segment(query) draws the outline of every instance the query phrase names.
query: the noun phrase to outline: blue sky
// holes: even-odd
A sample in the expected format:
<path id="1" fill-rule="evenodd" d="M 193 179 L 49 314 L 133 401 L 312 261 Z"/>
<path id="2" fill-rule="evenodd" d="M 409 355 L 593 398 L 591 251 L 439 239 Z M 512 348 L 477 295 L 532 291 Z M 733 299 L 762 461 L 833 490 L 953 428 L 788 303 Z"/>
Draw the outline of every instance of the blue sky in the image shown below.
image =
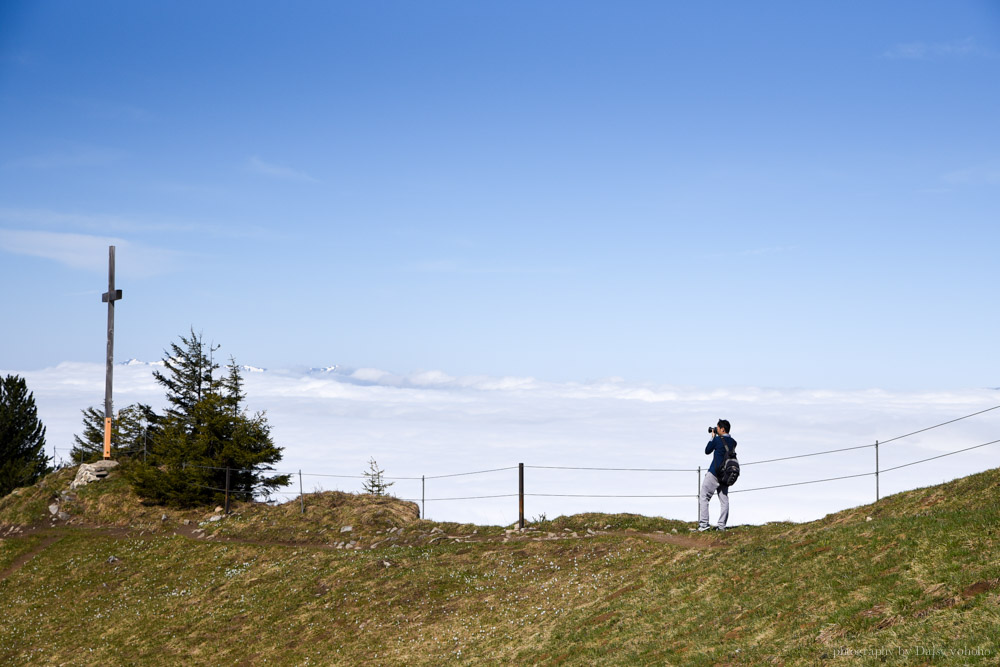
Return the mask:
<path id="1" fill-rule="evenodd" d="M 986 2 L 711 3 L 467 2 L 261 3 L 5 2 L 0 8 L 0 261 L 5 322 L 0 335 L 0 369 L 38 369 L 66 361 L 101 362 L 104 354 L 107 245 L 118 246 L 117 358 L 154 359 L 192 325 L 245 363 L 274 368 L 339 364 L 410 372 L 437 368 L 453 375 L 520 375 L 562 382 L 607 377 L 683 385 L 925 390 L 1000 386 L 995 354 L 1000 135 L 1000 5 Z"/>

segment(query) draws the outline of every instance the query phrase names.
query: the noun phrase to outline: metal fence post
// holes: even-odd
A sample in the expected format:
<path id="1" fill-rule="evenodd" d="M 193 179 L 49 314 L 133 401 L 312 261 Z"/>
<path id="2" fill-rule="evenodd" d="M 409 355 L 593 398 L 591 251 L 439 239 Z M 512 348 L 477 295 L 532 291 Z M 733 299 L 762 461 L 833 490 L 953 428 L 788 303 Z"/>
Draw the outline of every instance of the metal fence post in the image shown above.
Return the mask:
<path id="1" fill-rule="evenodd" d="M 879 485 L 879 443 L 876 439 L 875 446 L 875 458 L 876 468 L 875 472 L 876 484 L 876 502 L 878 502 L 880 498 Z"/>
<path id="2" fill-rule="evenodd" d="M 524 514 L 524 464 L 519 462 L 519 528 L 522 529 L 525 527 Z"/>
<path id="3" fill-rule="evenodd" d="M 426 519 L 425 494 L 425 475 L 422 475 L 421 479 L 422 483 L 421 504 L 421 518 Z"/>
<path id="4" fill-rule="evenodd" d="M 701 483 L 701 466 L 699 466 L 697 470 L 697 475 L 696 500 L 697 504 L 696 521 L 700 522 L 700 505 Z"/>
<path id="5" fill-rule="evenodd" d="M 227 465 L 226 470 L 225 497 L 225 513 L 227 516 L 230 512 L 230 469 Z"/>
<path id="6" fill-rule="evenodd" d="M 302 475 L 301 468 L 298 472 L 299 476 L 300 486 L 300 499 L 301 511 L 300 513 L 304 514 L 304 496 L 302 482 Z"/>

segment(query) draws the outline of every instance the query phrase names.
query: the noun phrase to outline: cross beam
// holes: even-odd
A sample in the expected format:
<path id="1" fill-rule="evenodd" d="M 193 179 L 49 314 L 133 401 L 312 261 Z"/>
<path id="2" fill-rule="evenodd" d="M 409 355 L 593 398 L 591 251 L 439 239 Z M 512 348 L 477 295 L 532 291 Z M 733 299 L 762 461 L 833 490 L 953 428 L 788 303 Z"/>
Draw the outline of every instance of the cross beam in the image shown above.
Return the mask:
<path id="1" fill-rule="evenodd" d="M 105 408 L 104 449 L 103 456 L 105 460 L 111 458 L 112 406 L 113 360 L 114 326 L 114 302 L 123 298 L 122 290 L 115 288 L 115 246 L 109 246 L 109 280 L 108 291 L 102 295 L 102 302 L 108 303 L 107 348 L 106 375 Z"/>

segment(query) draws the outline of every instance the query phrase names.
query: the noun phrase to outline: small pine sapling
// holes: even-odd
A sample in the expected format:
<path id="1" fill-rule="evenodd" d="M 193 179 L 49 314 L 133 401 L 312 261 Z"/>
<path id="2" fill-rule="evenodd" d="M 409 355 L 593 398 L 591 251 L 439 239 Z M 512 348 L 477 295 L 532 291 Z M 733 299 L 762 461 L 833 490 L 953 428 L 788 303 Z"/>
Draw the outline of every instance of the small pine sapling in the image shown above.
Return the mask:
<path id="1" fill-rule="evenodd" d="M 373 457 L 369 462 L 369 470 L 363 472 L 364 479 L 363 488 L 364 492 L 379 497 L 387 495 L 387 489 L 395 483 L 393 482 L 386 482 L 383 477 L 384 471 L 379 468 L 377 463 Z"/>

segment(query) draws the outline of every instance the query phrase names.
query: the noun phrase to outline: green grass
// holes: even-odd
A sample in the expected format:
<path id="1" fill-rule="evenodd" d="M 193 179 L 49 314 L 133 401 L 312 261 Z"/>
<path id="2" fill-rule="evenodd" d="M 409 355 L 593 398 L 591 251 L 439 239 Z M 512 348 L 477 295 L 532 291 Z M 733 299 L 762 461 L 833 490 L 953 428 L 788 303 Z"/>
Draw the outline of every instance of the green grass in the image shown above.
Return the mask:
<path id="1" fill-rule="evenodd" d="M 162 516 L 160 508 L 141 508 L 112 477 L 82 491 L 72 505 L 75 524 L 49 528 L 46 493 L 57 494 L 60 481 L 44 480 L 44 490 L 0 501 L 0 522 L 41 511 L 46 529 L 61 537 L 41 548 L 44 533 L 0 540 L 0 572 L 20 556 L 38 551 L 0 583 L 0 664 L 995 664 L 1000 649 L 1000 559 L 997 556 L 999 470 L 885 498 L 879 504 L 852 509 L 806 524 L 780 523 L 691 537 L 684 523 L 633 515 L 578 514 L 536 524 L 524 533 L 508 534 L 502 527 L 440 524 L 417 519 L 406 502 L 334 493 L 308 497 L 305 516 L 299 506 L 239 506 L 232 516 L 203 526 L 205 539 L 172 535 L 173 530 L 189 519 L 195 527 L 212 513 L 213 508 Z M 335 549 L 345 538 L 342 524 L 362 549 Z M 139 522 L 135 531 L 122 532 L 123 520 Z"/>
<path id="2" fill-rule="evenodd" d="M 37 523 L 49 517 L 48 506 L 58 495 L 61 490 L 67 489 L 75 476 L 75 469 L 64 469 L 45 477 L 33 486 L 14 489 L 10 494 L 0 498 L 0 524 L 15 525 L 28 525 Z"/>
<path id="3" fill-rule="evenodd" d="M 13 567 L 18 558 L 25 554 L 29 553 L 39 545 L 42 541 L 41 537 L 33 536 L 14 539 L 0 539 L 0 573 L 5 572 L 8 568 Z"/>

